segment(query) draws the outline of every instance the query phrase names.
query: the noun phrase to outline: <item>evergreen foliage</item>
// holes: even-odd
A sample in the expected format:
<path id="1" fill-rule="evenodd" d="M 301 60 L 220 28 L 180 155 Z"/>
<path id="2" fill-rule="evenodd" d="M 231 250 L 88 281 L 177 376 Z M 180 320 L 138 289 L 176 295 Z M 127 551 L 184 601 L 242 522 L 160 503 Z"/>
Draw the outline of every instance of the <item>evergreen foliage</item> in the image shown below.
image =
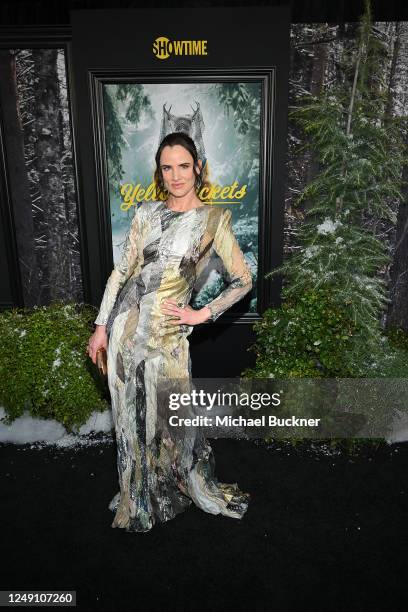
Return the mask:
<path id="1" fill-rule="evenodd" d="M 277 269 L 266 276 L 282 274 L 284 278 L 283 305 L 276 313 L 266 311 L 263 324 L 258 325 L 258 348 L 268 340 L 281 356 L 269 364 L 272 375 L 317 376 L 322 373 L 327 376 L 361 376 L 382 375 L 387 369 L 387 351 L 396 356 L 382 329 L 381 316 L 389 299 L 383 272 L 390 259 L 387 246 L 378 229 L 384 221 L 395 223 L 397 205 L 401 199 L 402 173 L 407 154 L 402 135 L 406 127 L 406 118 L 395 118 L 388 115 L 385 83 L 381 83 L 382 65 L 387 59 L 388 50 L 377 34 L 371 20 L 370 5 L 366 2 L 366 11 L 360 22 L 356 41 L 344 59 L 344 72 L 347 78 L 339 85 L 329 87 L 318 96 L 303 96 L 300 105 L 291 112 L 291 117 L 299 124 L 307 138 L 305 147 L 309 147 L 318 162 L 318 173 L 298 198 L 297 204 L 306 203 L 305 219 L 297 234 L 298 249 Z M 325 342 L 331 355 L 328 365 L 312 366 L 307 346 L 312 346 L 315 341 Z M 298 336 L 297 347 L 291 345 L 292 331 L 298 327 L 308 328 L 314 317 L 312 311 L 304 305 L 312 303 L 322 326 L 310 335 Z M 335 338 L 348 337 L 341 351 L 324 316 L 328 308 L 338 313 L 337 325 L 343 326 L 343 333 L 336 329 Z M 288 342 L 286 349 L 280 345 L 282 324 L 285 320 Z M 258 364 L 251 374 L 263 370 L 264 352 L 258 354 Z M 322 302 L 317 304 L 315 298 L 319 294 Z"/>
<path id="2" fill-rule="evenodd" d="M 247 377 L 270 378 L 310 377 L 315 378 L 341 376 L 345 377 L 354 375 L 351 365 L 345 358 L 350 346 L 355 329 L 346 307 L 339 308 L 330 294 L 322 290 L 317 290 L 304 295 L 296 300 L 287 299 L 280 309 L 267 309 L 261 321 L 255 323 L 254 327 L 257 334 L 257 342 L 250 348 L 256 355 L 256 368 L 244 370 Z"/>
<path id="3" fill-rule="evenodd" d="M 105 86 L 103 90 L 104 110 L 105 130 L 107 153 L 108 173 L 109 181 L 111 186 L 119 185 L 122 179 L 124 172 L 122 165 L 122 150 L 127 144 L 123 134 L 122 123 L 119 119 L 120 105 L 124 106 L 124 119 L 135 126 L 139 124 L 143 112 L 152 113 L 151 103 L 149 97 L 144 93 L 143 86 L 130 83 L 121 84 Z"/>
<path id="4" fill-rule="evenodd" d="M 103 411 L 109 408 L 107 389 L 99 376 L 96 367 L 85 352 L 95 316 L 95 308 L 87 305 L 65 304 L 55 302 L 49 306 L 35 307 L 31 310 L 25 309 L 12 309 L 0 313 L 0 403 L 6 410 L 6 422 L 11 422 L 28 410 L 31 416 L 57 420 L 70 431 L 86 422 L 93 411 Z"/>

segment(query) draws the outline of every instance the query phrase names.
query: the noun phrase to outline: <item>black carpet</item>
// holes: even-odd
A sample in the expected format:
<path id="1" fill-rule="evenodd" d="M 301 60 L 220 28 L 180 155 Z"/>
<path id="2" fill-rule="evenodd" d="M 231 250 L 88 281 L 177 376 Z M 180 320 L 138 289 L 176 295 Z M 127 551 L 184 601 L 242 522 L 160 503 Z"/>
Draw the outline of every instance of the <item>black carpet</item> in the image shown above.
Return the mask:
<path id="1" fill-rule="evenodd" d="M 281 441 L 268 446 L 262 442 L 219 439 L 210 441 L 215 453 L 217 478 L 222 482 L 236 482 L 253 496 L 248 511 L 242 520 L 207 514 L 194 505 L 171 521 L 154 527 L 150 532 L 137 534 L 110 527 L 114 514 L 106 507 L 117 490 L 116 449 L 114 443 L 76 449 L 58 450 L 50 446 L 41 450 L 7 444 L 0 445 L 1 473 L 1 590 L 77 590 L 77 609 L 86 610 L 170 610 L 215 609 L 292 611 L 309 609 L 326 611 L 406 609 L 408 497 L 408 443 L 364 448 L 354 457 L 342 451 L 334 455 L 317 442 L 304 442 L 299 449 Z"/>

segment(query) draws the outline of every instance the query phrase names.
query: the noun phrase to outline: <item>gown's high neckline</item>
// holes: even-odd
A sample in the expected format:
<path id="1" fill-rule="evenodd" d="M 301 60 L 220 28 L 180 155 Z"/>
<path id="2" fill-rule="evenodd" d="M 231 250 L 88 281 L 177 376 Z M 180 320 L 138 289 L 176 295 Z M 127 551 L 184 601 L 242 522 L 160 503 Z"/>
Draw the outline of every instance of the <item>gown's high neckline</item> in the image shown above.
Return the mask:
<path id="1" fill-rule="evenodd" d="M 182 211 L 171 209 L 167 206 L 166 201 L 163 201 L 163 205 L 165 209 L 166 209 L 170 212 L 181 214 L 185 214 L 194 210 L 203 208 L 207 205 L 204 204 L 200 205 L 201 206 L 194 207 L 190 209 Z"/>

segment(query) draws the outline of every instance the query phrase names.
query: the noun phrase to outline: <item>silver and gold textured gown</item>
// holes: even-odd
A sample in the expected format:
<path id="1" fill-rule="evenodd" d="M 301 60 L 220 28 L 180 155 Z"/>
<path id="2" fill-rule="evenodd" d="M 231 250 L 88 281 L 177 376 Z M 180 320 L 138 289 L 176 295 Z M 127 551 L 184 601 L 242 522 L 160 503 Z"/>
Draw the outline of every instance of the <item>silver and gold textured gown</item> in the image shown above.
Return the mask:
<path id="1" fill-rule="evenodd" d="M 136 208 L 123 248 L 121 258 L 109 276 L 95 324 L 105 325 L 108 336 L 108 380 L 117 446 L 117 463 L 120 489 L 108 506 L 115 514 L 112 527 L 120 527 L 130 531 L 148 531 L 156 524 L 171 519 L 188 507 L 193 502 L 204 511 L 241 519 L 247 509 L 250 495 L 241 491 L 236 484 L 219 483 L 214 474 L 215 463 L 211 447 L 204 436 L 202 428 L 183 428 L 171 426 L 168 421 L 168 396 L 160 382 L 172 379 L 185 381 L 188 386 L 192 380 L 188 337 L 194 326 L 170 324 L 172 317 L 161 311 L 160 305 L 164 299 L 175 299 L 179 305 L 189 303 L 195 282 L 207 264 L 213 249 L 221 258 L 229 277 L 227 286 L 216 298 L 207 304 L 214 320 L 252 289 L 251 272 L 232 230 L 230 210 L 206 204 L 187 211 L 172 211 L 164 201 L 144 201 Z"/>

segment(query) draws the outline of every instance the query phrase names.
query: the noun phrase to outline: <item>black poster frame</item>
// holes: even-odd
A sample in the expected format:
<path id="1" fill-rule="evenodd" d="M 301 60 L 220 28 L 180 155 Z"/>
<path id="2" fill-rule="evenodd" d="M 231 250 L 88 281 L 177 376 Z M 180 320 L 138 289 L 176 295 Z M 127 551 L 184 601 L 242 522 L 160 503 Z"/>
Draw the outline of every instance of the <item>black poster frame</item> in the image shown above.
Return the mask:
<path id="1" fill-rule="evenodd" d="M 92 131 L 96 180 L 96 196 L 98 221 L 101 249 L 101 265 L 104 277 L 108 277 L 113 267 L 112 236 L 109 189 L 103 105 L 103 87 L 108 84 L 127 83 L 207 83 L 230 82 L 260 82 L 262 91 L 260 145 L 259 209 L 258 226 L 259 236 L 257 298 L 257 312 L 244 312 L 239 316 L 234 312 L 227 312 L 214 323 L 252 323 L 260 318 L 260 314 L 273 300 L 272 283 L 269 278 L 259 282 L 269 270 L 266 263 L 271 260 L 271 242 L 267 239 L 271 221 L 270 216 L 272 209 L 272 193 L 268 186 L 272 183 L 273 167 L 274 116 L 275 100 L 275 67 L 247 67 L 243 69 L 183 69 L 122 71 L 116 70 L 90 70 L 88 75 L 92 114 Z M 249 296 L 243 299 L 243 304 L 249 303 Z"/>

